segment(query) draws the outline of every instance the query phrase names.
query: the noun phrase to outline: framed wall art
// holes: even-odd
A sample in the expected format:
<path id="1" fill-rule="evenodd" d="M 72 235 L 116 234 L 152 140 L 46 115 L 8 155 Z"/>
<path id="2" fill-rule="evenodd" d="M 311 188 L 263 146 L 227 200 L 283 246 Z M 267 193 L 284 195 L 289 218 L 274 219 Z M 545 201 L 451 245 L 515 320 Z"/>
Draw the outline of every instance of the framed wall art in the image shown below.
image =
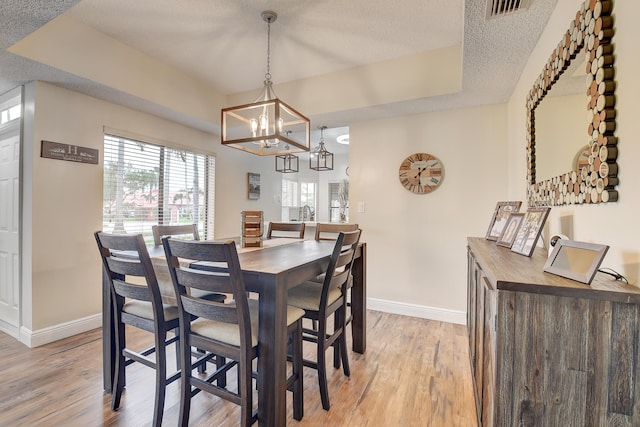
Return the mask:
<path id="1" fill-rule="evenodd" d="M 488 229 L 485 238 L 489 240 L 497 241 L 501 234 L 505 226 L 510 213 L 519 211 L 521 205 L 521 201 L 505 201 L 503 202 L 498 202 L 495 209 Z"/>
<path id="2" fill-rule="evenodd" d="M 248 200 L 256 200 L 260 199 L 260 174 L 256 173 L 252 173 L 248 172 Z"/>
<path id="3" fill-rule="evenodd" d="M 498 245 L 506 247 L 511 249 L 512 246 L 525 214 L 519 212 L 515 212 L 510 214 L 508 218 L 505 226 L 501 234 L 496 243 Z"/>
<path id="4" fill-rule="evenodd" d="M 534 250 L 550 211 L 550 207 L 530 207 L 527 211 L 522 221 L 511 248 L 512 251 L 526 256 L 531 256 Z"/>

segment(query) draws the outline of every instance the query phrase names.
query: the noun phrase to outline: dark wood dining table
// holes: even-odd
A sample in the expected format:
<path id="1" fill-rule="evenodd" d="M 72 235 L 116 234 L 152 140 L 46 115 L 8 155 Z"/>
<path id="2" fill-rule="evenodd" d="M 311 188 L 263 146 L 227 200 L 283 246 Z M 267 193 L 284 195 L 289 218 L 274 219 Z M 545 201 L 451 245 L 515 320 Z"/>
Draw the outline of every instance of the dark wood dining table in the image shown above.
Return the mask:
<path id="1" fill-rule="evenodd" d="M 245 252 L 239 251 L 239 258 L 247 291 L 259 294 L 259 342 L 261 349 L 258 361 L 258 421 L 260 426 L 284 426 L 286 422 L 286 393 L 285 389 L 287 344 L 286 319 L 287 290 L 322 273 L 326 270 L 334 242 L 328 241 L 303 240 Z M 351 292 L 352 332 L 353 352 L 364 353 L 366 349 L 366 243 L 362 242 L 359 246 L 352 270 L 353 286 Z M 103 371 L 104 389 L 111 393 L 115 354 L 115 342 L 111 300 L 108 283 L 103 277 Z M 163 247 L 149 247 L 150 257 L 164 257 Z"/>

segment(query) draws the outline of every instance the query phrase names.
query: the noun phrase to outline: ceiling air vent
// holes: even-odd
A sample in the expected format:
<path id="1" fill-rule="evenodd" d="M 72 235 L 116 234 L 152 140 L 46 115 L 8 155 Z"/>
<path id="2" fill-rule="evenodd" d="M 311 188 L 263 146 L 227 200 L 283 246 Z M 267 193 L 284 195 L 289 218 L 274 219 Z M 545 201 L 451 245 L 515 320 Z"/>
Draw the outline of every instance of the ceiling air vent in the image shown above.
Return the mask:
<path id="1" fill-rule="evenodd" d="M 530 0 L 487 0 L 487 17 L 496 17 L 508 14 L 522 10 L 526 9 L 528 7 Z"/>

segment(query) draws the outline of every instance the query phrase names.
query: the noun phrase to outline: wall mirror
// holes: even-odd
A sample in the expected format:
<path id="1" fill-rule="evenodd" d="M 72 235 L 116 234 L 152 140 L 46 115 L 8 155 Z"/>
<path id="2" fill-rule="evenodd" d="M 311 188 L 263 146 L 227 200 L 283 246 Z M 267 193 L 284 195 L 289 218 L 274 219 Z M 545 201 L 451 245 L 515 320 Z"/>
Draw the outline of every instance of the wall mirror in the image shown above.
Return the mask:
<path id="1" fill-rule="evenodd" d="M 544 206 L 574 204 L 613 202 L 618 200 L 617 184 L 618 178 L 615 97 L 615 77 L 613 43 L 614 29 L 612 13 L 613 0 L 585 0 L 536 80 L 527 98 L 527 124 L 528 206 Z"/>

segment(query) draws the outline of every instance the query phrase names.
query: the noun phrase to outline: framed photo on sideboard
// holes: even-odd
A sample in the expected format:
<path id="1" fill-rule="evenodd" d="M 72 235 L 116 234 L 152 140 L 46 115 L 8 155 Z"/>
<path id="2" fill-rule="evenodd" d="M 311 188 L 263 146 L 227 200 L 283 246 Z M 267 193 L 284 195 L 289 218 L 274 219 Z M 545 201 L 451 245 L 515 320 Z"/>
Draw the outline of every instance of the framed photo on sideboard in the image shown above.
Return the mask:
<path id="1" fill-rule="evenodd" d="M 550 211 L 550 207 L 530 207 L 527 211 L 517 232 L 511 249 L 514 252 L 530 257 L 532 255 L 547 218 Z"/>

